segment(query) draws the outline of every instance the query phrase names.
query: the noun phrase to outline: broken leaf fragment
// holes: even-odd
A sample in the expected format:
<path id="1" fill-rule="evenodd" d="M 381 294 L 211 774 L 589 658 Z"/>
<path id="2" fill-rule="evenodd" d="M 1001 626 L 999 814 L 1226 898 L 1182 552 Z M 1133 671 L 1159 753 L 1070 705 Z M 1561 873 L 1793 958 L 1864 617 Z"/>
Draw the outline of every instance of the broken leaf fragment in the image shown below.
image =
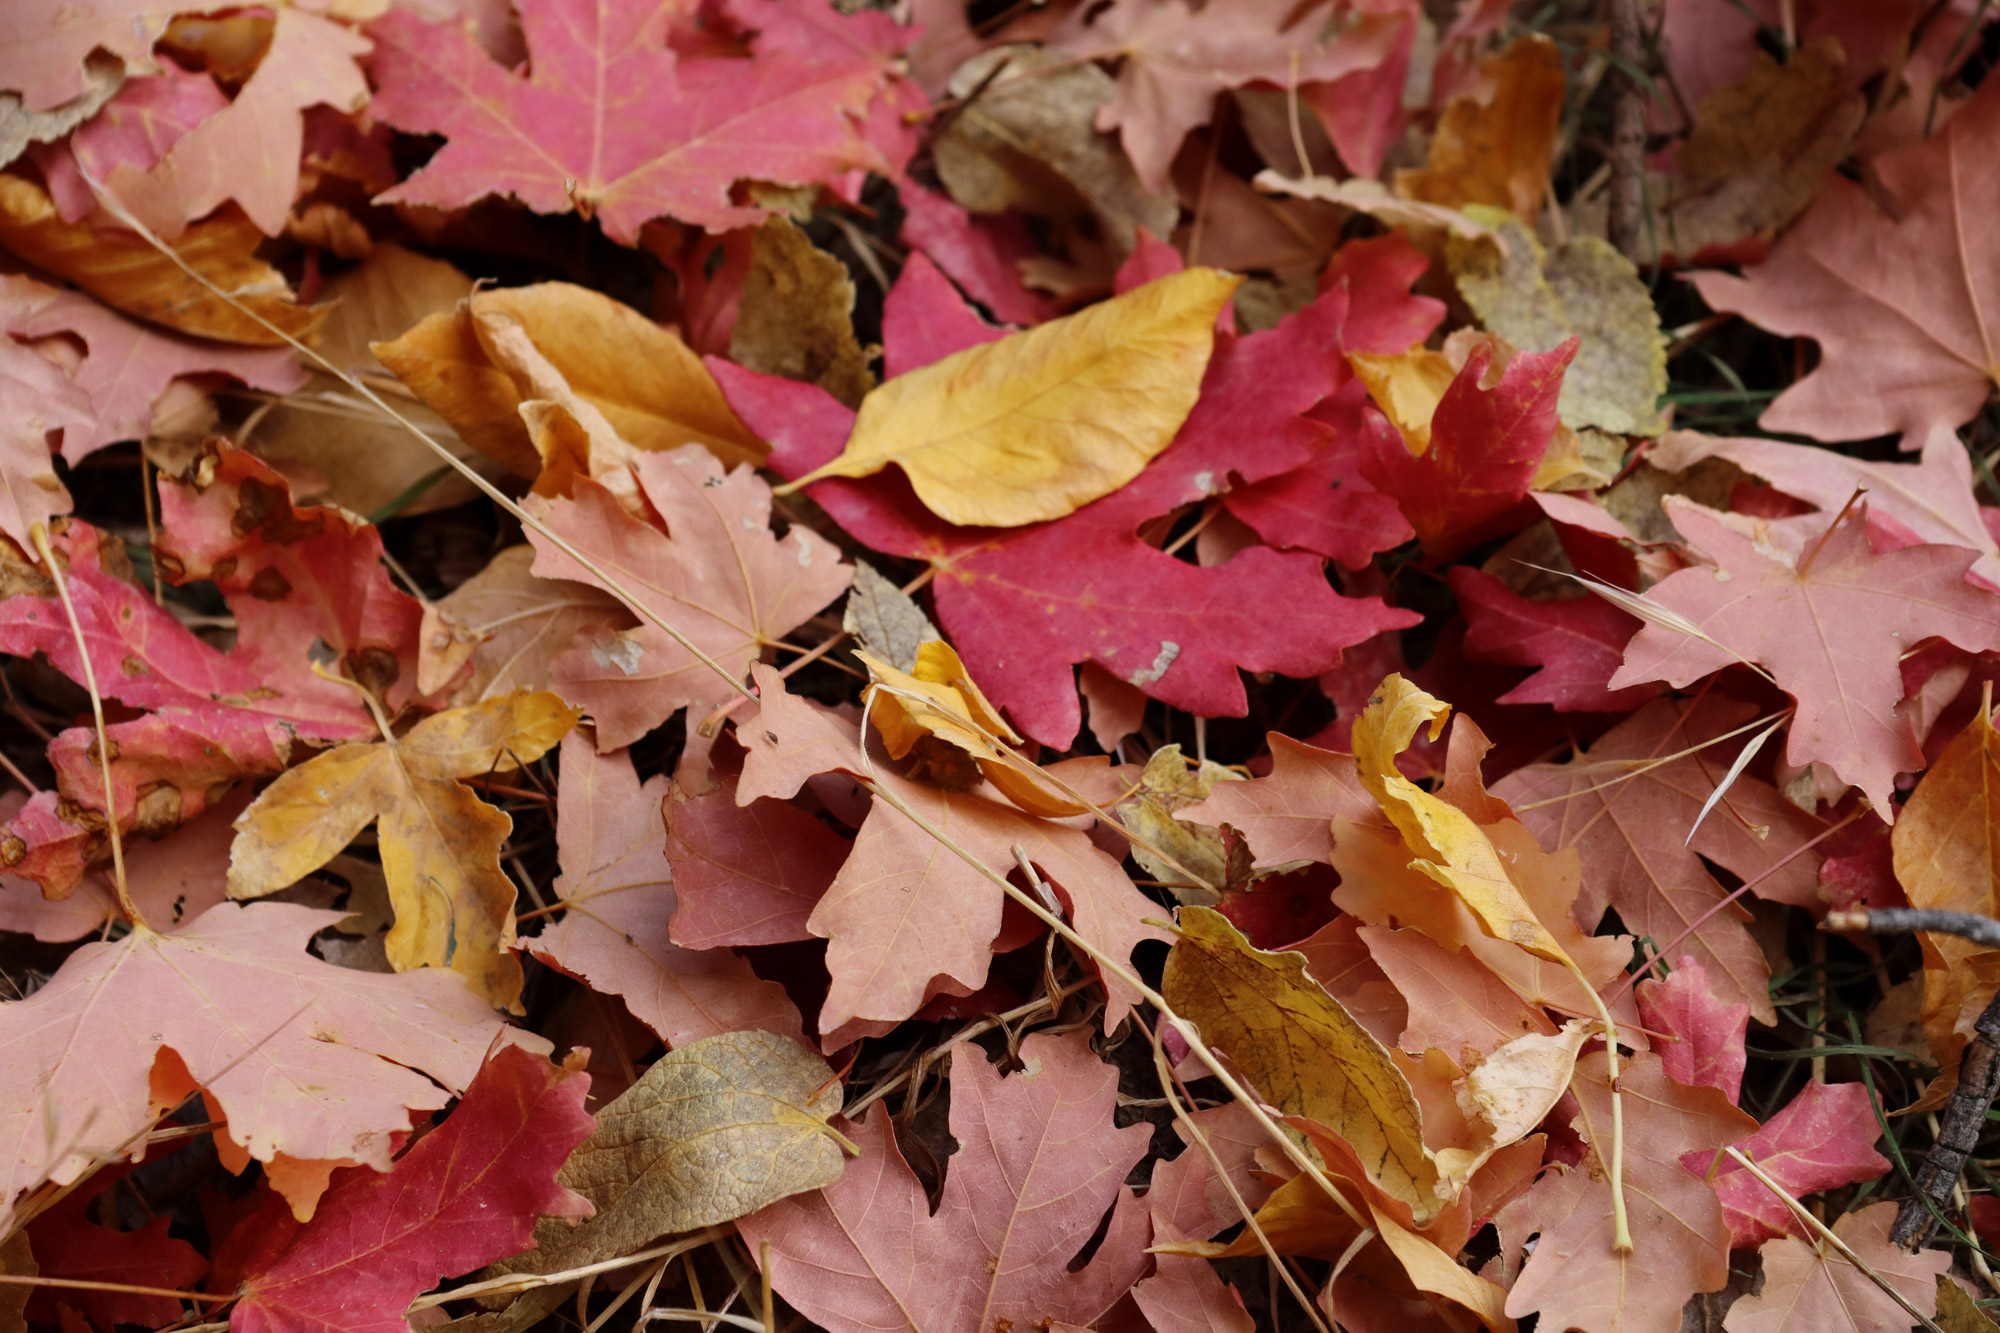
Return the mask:
<path id="1" fill-rule="evenodd" d="M 501 869 L 498 854 L 513 825 L 510 817 L 478 797 L 459 780 L 507 771 L 535 761 L 559 742 L 580 715 L 555 694 L 523 692 L 427 717 L 399 739 L 338 746 L 279 776 L 237 820 L 228 883 L 231 898 L 255 898 L 287 886 L 331 861 L 369 824 L 377 823 L 383 867 L 397 918 L 385 941 L 389 961 L 398 970 L 442 966 L 461 972 L 488 1002 L 518 1011 L 523 975 L 513 951 L 515 886 Z"/>
<path id="2" fill-rule="evenodd" d="M 1395 761 L 1424 725 L 1433 741 L 1440 735 L 1451 708 L 1397 674 L 1391 674 L 1378 686 L 1353 731 L 1353 745 L 1360 780 L 1399 831 L 1407 849 L 1416 855 L 1409 866 L 1454 892 L 1491 936 L 1517 944 L 1539 957 L 1570 966 L 1568 955 L 1539 919 L 1512 879 L 1491 839 L 1464 811 L 1413 783 L 1399 772 Z"/>
<path id="3" fill-rule="evenodd" d="M 1178 910 L 1179 936 L 1168 957 L 1161 989 L 1173 1011 L 1195 1023 L 1205 1040 L 1226 1054 L 1262 1097 L 1287 1114 L 1314 1120 L 1350 1145 L 1372 1181 L 1390 1196 L 1409 1205 L 1419 1226 L 1436 1216 L 1452 1191 L 1423 1139 L 1421 1109 L 1411 1085 L 1383 1045 L 1307 973 L 1304 954 L 1256 950 L 1220 913 L 1196 905 Z"/>
<path id="4" fill-rule="evenodd" d="M 1195 268 L 1161 278 L 1083 311 L 949 356 L 883 384 L 864 398 L 843 455 L 781 488 L 781 493 L 827 477 L 866 477 L 893 463 L 903 470 L 926 508 L 959 525 L 1013 527 L 1062 517 L 1126 484 L 1171 442 L 1194 406 L 1214 343 L 1214 320 L 1242 279 L 1213 269 Z"/>
<path id="5" fill-rule="evenodd" d="M 913 671 L 904 672 L 858 650 L 855 655 L 868 667 L 874 688 L 869 715 L 892 759 L 902 760 L 917 751 L 919 757 L 913 774 L 948 789 L 963 790 L 975 779 L 961 760 L 968 757 L 983 776 L 1021 808 L 1035 814 L 1060 817 L 1082 813 L 1089 808 L 1029 774 L 1032 764 L 1002 746 L 1020 744 L 1022 740 L 981 692 L 951 645 L 935 638 L 918 645 Z"/>
<path id="6" fill-rule="evenodd" d="M 1177 743 L 1161 747 L 1148 760 L 1136 790 L 1116 807 L 1124 824 L 1172 856 L 1178 864 L 1199 875 L 1206 885 L 1188 885 L 1179 870 L 1163 861 L 1148 848 L 1135 844 L 1131 853 L 1148 875 L 1164 884 L 1182 902 L 1212 906 L 1220 897 L 1212 888 L 1239 883 L 1249 876 L 1249 851 L 1240 838 L 1226 843 L 1218 827 L 1179 820 L 1178 811 L 1207 799 L 1218 782 L 1239 781 L 1244 776 L 1224 765 L 1206 759 L 1190 766 Z M 1232 853 L 1240 864 L 1231 866 Z"/>

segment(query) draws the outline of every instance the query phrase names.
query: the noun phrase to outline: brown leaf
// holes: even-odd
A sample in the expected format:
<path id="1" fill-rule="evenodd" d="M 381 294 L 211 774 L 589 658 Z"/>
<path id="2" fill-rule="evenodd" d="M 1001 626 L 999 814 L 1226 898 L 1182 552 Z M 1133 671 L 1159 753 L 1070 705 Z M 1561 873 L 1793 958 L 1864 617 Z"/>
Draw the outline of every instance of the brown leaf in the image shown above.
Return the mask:
<path id="1" fill-rule="evenodd" d="M 843 264 L 819 249 L 785 216 L 775 213 L 758 229 L 729 349 L 730 359 L 751 370 L 820 386 L 849 408 L 856 408 L 875 382 L 851 325 L 856 291 Z"/>
<path id="2" fill-rule="evenodd" d="M 1397 171 L 1394 189 L 1405 197 L 1455 207 L 1476 202 L 1506 208 L 1532 224 L 1539 215 L 1557 141 L 1566 83 L 1562 55 L 1553 41 L 1539 34 L 1524 36 L 1481 63 L 1478 76 L 1491 88 L 1487 96 L 1457 97 L 1445 108 L 1424 169 Z"/>
<path id="3" fill-rule="evenodd" d="M 284 340 L 209 291 L 144 239 L 113 227 L 63 221 L 42 186 L 16 175 L 0 173 L 0 243 L 19 257 L 66 278 L 118 310 L 191 334 L 256 346 L 282 345 Z M 253 254 L 263 237 L 235 206 L 229 205 L 187 229 L 172 248 L 193 268 L 272 325 L 295 338 L 309 339 L 329 312 L 296 304 L 280 273 Z"/>

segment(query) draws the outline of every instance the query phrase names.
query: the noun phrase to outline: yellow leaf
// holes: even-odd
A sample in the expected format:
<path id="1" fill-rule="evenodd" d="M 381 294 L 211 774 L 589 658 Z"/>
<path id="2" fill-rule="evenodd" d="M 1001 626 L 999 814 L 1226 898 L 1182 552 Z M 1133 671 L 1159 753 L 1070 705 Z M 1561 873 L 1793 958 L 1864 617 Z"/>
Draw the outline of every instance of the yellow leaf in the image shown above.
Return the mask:
<path id="1" fill-rule="evenodd" d="M 490 1002 L 519 1012 L 522 969 L 513 951 L 515 887 L 499 867 L 499 850 L 512 828 L 510 817 L 478 798 L 458 780 L 512 769 L 540 758 L 573 726 L 578 714 L 553 693 L 521 693 L 434 715 L 392 742 L 342 744 L 279 776 L 237 820 L 227 887 L 231 898 L 257 898 L 295 882 L 338 856 L 364 827 L 377 823 L 382 863 L 396 919 L 385 940 L 389 961 L 398 971 L 425 966 L 455 968 Z"/>
<path id="2" fill-rule="evenodd" d="M 1539 919 L 1509 875 L 1504 860 L 1486 833 L 1464 811 L 1415 785 L 1398 771 L 1395 760 L 1425 724 L 1433 741 L 1441 732 L 1451 708 L 1393 673 L 1378 686 L 1352 733 L 1359 778 L 1401 834 L 1406 847 L 1417 857 L 1409 866 L 1452 891 L 1468 908 L 1490 936 L 1512 942 L 1545 959 L 1569 965 L 1569 957 Z"/>
<path id="3" fill-rule="evenodd" d="M 1215 826 L 1181 821 L 1176 812 L 1209 798 L 1217 782 L 1241 780 L 1242 774 L 1207 759 L 1190 768 L 1177 743 L 1161 747 L 1148 760 L 1136 789 L 1115 808 L 1124 824 L 1173 857 L 1175 861 L 1217 888 L 1248 878 L 1248 864 L 1240 864 L 1232 876 L 1229 850 Z M 1180 872 L 1145 848 L 1134 844 L 1131 853 L 1148 875 L 1164 884 L 1182 904 L 1213 905 L 1220 896 L 1209 888 L 1185 883 Z M 1235 844 L 1239 859 L 1247 863 L 1248 851 L 1240 841 Z"/>
<path id="4" fill-rule="evenodd" d="M 1399 355 L 1349 354 L 1349 361 L 1375 404 L 1398 429 L 1414 456 L 1422 456 L 1429 450 L 1431 422 L 1439 403 L 1458 372 L 1443 352 L 1417 346 Z"/>
<path id="5" fill-rule="evenodd" d="M 1194 405 L 1213 345 L 1215 317 L 1242 280 L 1234 275 L 1199 267 L 1161 278 L 1097 306 L 950 356 L 881 385 L 864 399 L 843 455 L 783 490 L 829 476 L 864 477 L 894 462 L 906 472 L 919 499 L 936 514 L 956 524 L 1011 527 L 1061 517 L 1127 483 L 1170 443 Z"/>
<path id="6" fill-rule="evenodd" d="M 145 239 L 121 229 L 97 226 L 91 219 L 65 223 L 42 186 L 16 175 L 0 173 L 0 244 L 20 258 L 62 276 L 118 310 L 183 332 L 240 344 L 277 347 L 285 341 L 209 291 Z M 283 332 L 308 340 L 329 312 L 297 306 L 280 273 L 253 253 L 264 237 L 233 203 L 189 227 L 171 247 L 190 266 Z"/>
<path id="7" fill-rule="evenodd" d="M 1226 1054 L 1259 1093 L 1284 1113 L 1314 1120 L 1350 1145 L 1372 1181 L 1388 1195 L 1408 1205 L 1419 1226 L 1436 1216 L 1451 1192 L 1423 1138 L 1421 1112 L 1414 1091 L 1385 1048 L 1306 972 L 1303 954 L 1256 950 L 1222 915 L 1207 907 L 1182 907 L 1178 913 L 1180 932 L 1166 963 L 1162 991 L 1172 1009 L 1197 1025 L 1205 1040 Z"/>
<path id="8" fill-rule="evenodd" d="M 929 751 L 919 756 L 927 778 L 949 789 L 964 789 L 966 775 L 954 775 L 950 756 L 970 756 L 983 776 L 1024 811 L 1056 818 L 1083 813 L 1087 808 L 1035 779 L 1018 756 L 1011 759 L 988 735 L 1015 745 L 1022 742 L 974 683 L 952 646 L 936 638 L 918 644 L 914 671 L 906 673 L 860 650 L 854 654 L 867 666 L 876 685 L 869 716 L 891 758 L 900 760 L 934 740 L 949 748 L 944 755 Z"/>
<path id="9" fill-rule="evenodd" d="M 620 302 L 569 283 L 541 283 L 529 287 L 481 291 L 452 311 L 432 315 L 392 341 L 370 344 L 375 356 L 469 443 L 524 476 L 536 476 L 541 462 L 518 410 L 523 401 L 552 398 L 524 367 L 510 366 L 492 343 L 494 329 L 518 326 L 564 386 L 599 411 L 620 439 L 643 451 L 660 451 L 698 442 L 727 465 L 762 462 L 766 450 L 736 418 L 700 360 L 678 337 Z"/>

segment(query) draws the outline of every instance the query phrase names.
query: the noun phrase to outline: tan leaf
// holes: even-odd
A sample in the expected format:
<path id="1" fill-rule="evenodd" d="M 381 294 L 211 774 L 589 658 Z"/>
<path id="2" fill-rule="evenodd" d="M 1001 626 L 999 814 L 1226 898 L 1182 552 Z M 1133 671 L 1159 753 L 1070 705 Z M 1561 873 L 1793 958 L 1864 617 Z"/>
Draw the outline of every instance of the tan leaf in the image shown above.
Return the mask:
<path id="1" fill-rule="evenodd" d="M 19 257 L 62 276 L 121 311 L 190 334 L 255 346 L 283 345 L 284 340 L 209 291 L 146 240 L 114 227 L 64 222 L 42 186 L 16 175 L 0 173 L 0 243 Z M 188 228 L 172 247 L 190 266 L 285 334 L 308 340 L 327 315 L 325 308 L 307 309 L 296 304 L 281 274 L 253 253 L 264 237 L 232 204 Z"/>
<path id="2" fill-rule="evenodd" d="M 730 359 L 752 370 L 819 386 L 848 407 L 856 408 L 875 383 L 852 327 L 855 290 L 844 265 L 817 247 L 783 214 L 773 214 L 756 232 L 750 272 L 745 280 L 729 348 Z"/>
<path id="3" fill-rule="evenodd" d="M 308 365 L 312 382 L 248 422 L 237 442 L 271 462 L 293 482 L 295 496 L 369 515 L 400 499 L 429 478 L 431 482 L 397 512 L 405 516 L 460 504 L 475 494 L 472 484 L 453 472 L 439 477 L 440 460 L 401 425 L 336 379 Z M 473 290 L 472 280 L 449 264 L 385 243 L 375 245 L 358 265 L 327 280 L 321 292 L 330 312 L 320 331 L 318 350 L 335 366 L 352 374 L 386 376 L 385 369 L 369 349 L 371 341 L 394 337 L 431 314 L 451 310 Z M 483 454 L 453 436 L 451 428 L 425 406 L 405 400 L 397 409 L 467 462 L 494 470 Z"/>
<path id="4" fill-rule="evenodd" d="M 912 597 L 903 592 L 865 560 L 854 561 L 854 577 L 843 612 L 842 630 L 857 640 L 862 649 L 899 670 L 909 672 L 915 667 L 920 644 L 940 637 L 936 627 Z"/>
<path id="5" fill-rule="evenodd" d="M 1228 850 L 1215 826 L 1193 821 L 1182 822 L 1179 812 L 1207 799 L 1219 782 L 1241 781 L 1242 775 L 1220 764 L 1204 760 L 1190 768 L 1177 743 L 1162 747 L 1149 758 L 1136 791 L 1116 808 L 1122 821 L 1168 853 L 1183 867 L 1201 876 L 1208 885 L 1221 887 L 1245 875 L 1232 876 Z M 1168 885 L 1180 901 L 1212 906 L 1218 895 L 1197 885 L 1184 885 L 1181 873 L 1144 848 L 1135 846 L 1132 854 L 1149 876 Z"/>
<path id="6" fill-rule="evenodd" d="M 397 918 L 385 941 L 388 958 L 398 971 L 427 966 L 454 968 L 490 1002 L 519 1011 L 522 969 L 513 951 L 515 887 L 499 867 L 499 850 L 512 828 L 510 817 L 481 800 L 459 781 L 532 763 L 560 740 L 579 716 L 555 695 L 522 693 L 432 716 L 393 742 L 342 745 L 282 774 L 238 819 L 229 875 L 230 896 L 251 899 L 285 887 L 335 858 L 364 827 L 377 822 L 383 866 Z"/>
<path id="7" fill-rule="evenodd" d="M 1306 972 L 1304 955 L 1256 950 L 1219 913 L 1205 907 L 1183 907 L 1177 914 L 1182 933 L 1169 954 L 1162 990 L 1173 1010 L 1195 1023 L 1206 1040 L 1225 1053 L 1262 1096 L 1286 1114 L 1310 1118 L 1350 1144 L 1376 1186 L 1409 1206 L 1419 1226 L 1437 1215 L 1450 1191 L 1423 1139 L 1421 1110 L 1409 1082 L 1382 1045 Z"/>
<path id="8" fill-rule="evenodd" d="M 1241 279 L 1211 269 L 1197 268 L 1164 277 L 1081 312 L 959 352 L 887 382 L 864 399 L 843 455 L 786 487 L 830 476 L 865 477 L 895 463 L 907 474 L 921 502 L 950 523 L 1013 527 L 1061 517 L 1127 483 L 1172 440 L 1195 403 L 1214 340 L 1214 319 Z"/>
<path id="9" fill-rule="evenodd" d="M 658 1236 L 732 1221 L 794 1194 L 831 1185 L 842 1174 L 844 1139 L 826 1123 L 842 1106 L 843 1086 L 829 1065 L 801 1041 L 767 1032 L 741 1031 L 711 1036 L 667 1053 L 610 1106 L 597 1113 L 597 1130 L 576 1150 L 559 1174 L 558 1183 L 587 1197 L 597 1211 L 577 1228 L 545 1218 L 535 1229 L 538 1248 L 496 1267 L 495 1272 L 551 1272 L 633 1252 Z"/>

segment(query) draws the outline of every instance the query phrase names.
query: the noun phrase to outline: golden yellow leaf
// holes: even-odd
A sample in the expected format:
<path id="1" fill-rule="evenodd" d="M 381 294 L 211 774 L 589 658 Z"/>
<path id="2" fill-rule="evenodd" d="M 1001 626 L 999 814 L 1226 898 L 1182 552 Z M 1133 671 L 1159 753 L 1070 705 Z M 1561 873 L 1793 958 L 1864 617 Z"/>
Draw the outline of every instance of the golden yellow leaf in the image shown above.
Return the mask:
<path id="1" fill-rule="evenodd" d="M 553 693 L 519 693 L 434 715 L 394 741 L 342 744 L 279 776 L 237 820 L 227 885 L 231 898 L 254 898 L 286 887 L 335 858 L 368 824 L 377 823 L 382 863 L 396 919 L 385 940 L 388 959 L 398 971 L 425 966 L 454 968 L 489 1002 L 519 1011 L 522 969 L 513 951 L 515 887 L 499 867 L 499 849 L 513 827 L 509 816 L 480 799 L 458 779 L 508 771 L 539 758 L 566 734 L 580 715 Z"/>
<path id="2" fill-rule="evenodd" d="M 1019 807 L 1033 814 L 1056 817 L 1078 814 L 1088 809 L 1034 778 L 1018 763 L 1010 761 L 988 735 L 1016 745 L 1022 742 L 977 687 L 952 646 L 936 638 L 918 644 L 914 669 L 906 673 L 862 651 L 855 652 L 877 684 L 869 716 L 891 757 L 900 760 L 934 741 L 948 748 L 944 754 L 924 753 L 921 765 L 937 785 L 962 790 L 969 775 L 953 775 L 951 755 L 970 756 L 983 776 Z"/>
<path id="3" fill-rule="evenodd" d="M 1478 73 L 1490 95 L 1457 97 L 1445 108 L 1424 169 L 1397 171 L 1393 188 L 1403 197 L 1454 207 L 1480 203 L 1506 208 L 1532 223 L 1540 212 L 1558 136 L 1566 82 L 1561 52 L 1547 36 L 1525 35 L 1482 62 Z"/>
<path id="4" fill-rule="evenodd" d="M 819 1055 L 796 1039 L 759 1031 L 737 1031 L 704 1038 L 667 1053 L 609 1107 L 597 1112 L 597 1128 L 563 1166 L 557 1182 L 591 1200 L 596 1214 L 578 1227 L 547 1218 L 536 1227 L 537 1248 L 495 1267 L 495 1273 L 556 1271 L 634 1252 L 658 1236 L 731 1221 L 794 1194 L 831 1185 L 843 1170 L 843 1138 L 826 1123 L 843 1105 L 841 1080 Z"/>
<path id="5" fill-rule="evenodd" d="M 1421 456 L 1429 450 L 1431 422 L 1441 398 L 1455 378 L 1458 369 L 1443 352 L 1418 346 L 1398 355 L 1351 353 L 1348 360 L 1368 391 L 1371 400 L 1398 429 L 1413 455 Z"/>
<path id="6" fill-rule="evenodd" d="M 41 185 L 12 174 L 0 173 L 0 244 L 20 258 L 62 276 L 118 310 L 183 332 L 240 344 L 275 347 L 285 340 L 210 292 L 142 237 L 115 227 L 63 221 Z M 284 333 L 308 340 L 329 312 L 297 305 L 281 274 L 253 253 L 264 237 L 234 204 L 187 228 L 171 248 L 195 270 Z"/>
<path id="7" fill-rule="evenodd" d="M 1061 517 L 1127 483 L 1167 446 L 1195 404 L 1214 338 L 1214 320 L 1242 279 L 1213 269 L 1196 268 L 1162 278 L 1078 313 L 963 351 L 887 382 L 864 398 L 844 454 L 786 489 L 829 476 L 864 477 L 894 462 L 906 472 L 920 501 L 953 524 L 1009 527 Z"/>
<path id="8" fill-rule="evenodd" d="M 599 411 L 619 438 L 641 451 L 658 451 L 698 442 L 726 464 L 760 463 L 767 451 L 736 418 L 700 360 L 678 337 L 624 304 L 587 289 L 564 283 L 542 283 L 530 287 L 481 291 L 452 311 L 432 315 L 394 340 L 370 345 L 376 356 L 468 442 L 523 476 L 537 476 L 541 461 L 519 412 L 522 401 L 550 398 L 495 352 L 494 330 L 517 326 L 568 389 Z"/>
<path id="9" fill-rule="evenodd" d="M 1547 960 L 1568 964 L 1568 955 L 1540 920 L 1509 875 L 1503 859 L 1486 833 L 1463 810 L 1420 788 L 1397 771 L 1396 758 L 1426 724 L 1433 741 L 1441 732 L 1451 707 L 1420 690 L 1398 674 L 1391 674 L 1378 686 L 1352 733 L 1359 778 L 1401 834 L 1406 847 L 1417 857 L 1409 866 L 1456 893 L 1490 936 L 1512 942 Z"/>
<path id="10" fill-rule="evenodd" d="M 1903 808 L 1891 835 L 1894 872 L 1913 907 L 1994 915 L 2000 894 L 2000 734 L 1984 707 L 1965 729 L 1950 741 Z M 1925 1102 L 1934 1104 L 1955 1084 L 1957 1063 L 1971 1032 L 1960 1024 L 1961 1016 L 1974 1017 L 1992 995 L 1998 957 L 1954 935 L 1919 935 L 1925 968 L 1922 1019 L 1934 1053 L 1945 1075 L 1926 1091 Z"/>
<path id="11" fill-rule="evenodd" d="M 1258 951 L 1218 911 L 1198 906 L 1178 909 L 1179 934 L 1166 965 L 1161 991 L 1177 1014 L 1194 1022 L 1208 1042 L 1226 1054 L 1263 1097 L 1286 1114 L 1311 1118 L 1350 1145 L 1372 1181 L 1384 1192 L 1409 1206 L 1419 1226 L 1437 1215 L 1451 1192 L 1423 1138 L 1421 1110 L 1412 1088 L 1385 1048 L 1306 972 L 1302 953 Z"/>

